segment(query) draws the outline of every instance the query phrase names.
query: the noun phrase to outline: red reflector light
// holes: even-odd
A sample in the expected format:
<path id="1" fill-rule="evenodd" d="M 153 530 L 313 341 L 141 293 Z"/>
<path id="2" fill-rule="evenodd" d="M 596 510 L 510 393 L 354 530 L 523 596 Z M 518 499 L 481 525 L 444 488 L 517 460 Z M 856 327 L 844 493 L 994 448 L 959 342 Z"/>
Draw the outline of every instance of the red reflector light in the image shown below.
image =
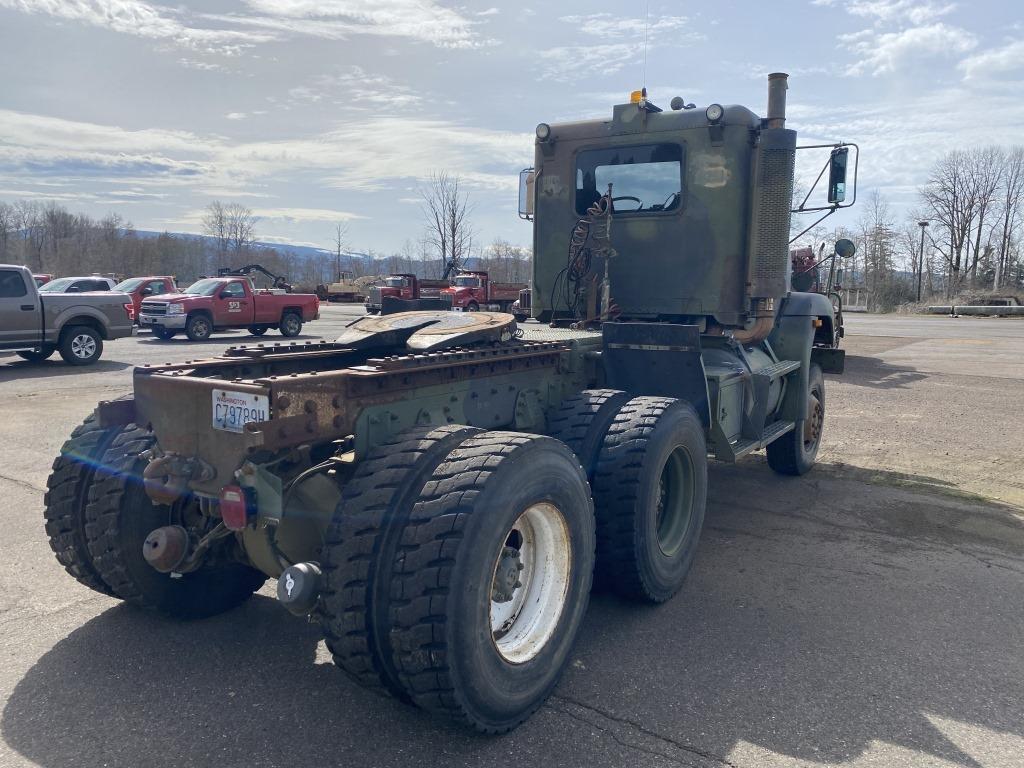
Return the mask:
<path id="1" fill-rule="evenodd" d="M 231 530 L 242 530 L 248 525 L 248 503 L 244 490 L 238 486 L 231 485 L 223 488 L 219 496 L 221 517 L 226 527 Z"/>

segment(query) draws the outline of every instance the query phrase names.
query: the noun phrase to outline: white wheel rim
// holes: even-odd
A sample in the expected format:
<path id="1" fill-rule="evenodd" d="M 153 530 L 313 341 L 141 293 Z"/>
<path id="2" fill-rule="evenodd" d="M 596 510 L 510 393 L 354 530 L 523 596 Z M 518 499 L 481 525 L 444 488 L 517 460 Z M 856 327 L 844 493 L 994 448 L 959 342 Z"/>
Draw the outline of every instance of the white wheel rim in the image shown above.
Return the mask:
<path id="1" fill-rule="evenodd" d="M 492 641 L 501 657 L 510 663 L 525 663 L 540 653 L 554 634 L 565 606 L 572 565 L 572 554 L 567 525 L 561 511 L 551 503 L 534 504 L 521 514 L 506 535 L 497 554 L 493 570 L 490 615 Z M 518 579 L 521 586 L 514 588 L 512 599 L 501 602 L 494 601 L 494 579 L 501 579 L 508 565 L 508 558 L 503 556 L 509 542 L 518 552 L 518 559 L 522 566 Z"/>
<path id="2" fill-rule="evenodd" d="M 72 339 L 71 348 L 73 354 L 77 357 L 82 359 L 86 359 L 92 356 L 96 350 L 96 341 L 90 336 L 85 334 L 81 334 L 76 336 Z"/>

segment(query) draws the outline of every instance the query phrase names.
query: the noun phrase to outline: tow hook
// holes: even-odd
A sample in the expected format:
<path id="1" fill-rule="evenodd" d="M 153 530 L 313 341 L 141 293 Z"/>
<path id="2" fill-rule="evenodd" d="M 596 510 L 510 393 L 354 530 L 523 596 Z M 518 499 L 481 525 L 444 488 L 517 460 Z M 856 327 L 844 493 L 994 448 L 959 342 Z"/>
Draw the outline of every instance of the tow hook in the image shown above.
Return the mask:
<path id="1" fill-rule="evenodd" d="M 277 583 L 277 594 L 279 602 L 291 613 L 298 616 L 302 616 L 310 614 L 316 606 L 320 594 L 322 573 L 318 565 L 312 562 L 301 562 L 288 567 L 279 577 Z"/>

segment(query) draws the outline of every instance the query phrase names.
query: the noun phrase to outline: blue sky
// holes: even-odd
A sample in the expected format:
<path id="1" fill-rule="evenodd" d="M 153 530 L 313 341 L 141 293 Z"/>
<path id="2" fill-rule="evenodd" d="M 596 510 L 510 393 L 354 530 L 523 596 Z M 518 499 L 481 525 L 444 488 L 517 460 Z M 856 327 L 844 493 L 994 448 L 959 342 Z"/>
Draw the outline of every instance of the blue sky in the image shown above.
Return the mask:
<path id="1" fill-rule="evenodd" d="M 144 229 L 198 231 L 202 208 L 213 199 L 242 202 L 258 213 L 260 237 L 330 247 L 335 222 L 347 220 L 354 250 L 396 251 L 423 231 L 417 190 L 434 169 L 459 173 L 470 187 L 478 239 L 529 244 L 529 226 L 515 216 L 517 172 L 532 161 L 532 131 L 538 122 L 604 116 L 643 81 L 644 4 L 640 2 L 446 2 L 442 0 L 227 0 L 175 6 L 132 0 L 0 0 L 0 199 L 50 199 L 98 216 L 114 210 Z M 646 84 L 653 100 L 665 107 L 675 94 L 697 103 L 741 103 L 763 114 L 768 71 L 790 72 L 790 123 L 805 141 L 842 139 L 862 145 L 861 193 L 880 188 L 900 210 L 909 206 L 932 161 L 945 151 L 981 143 L 1024 143 L 1024 13 L 1015 1 L 956 2 L 905 0 L 777 0 L 771 3 L 722 0 L 713 3 L 651 2 Z"/>

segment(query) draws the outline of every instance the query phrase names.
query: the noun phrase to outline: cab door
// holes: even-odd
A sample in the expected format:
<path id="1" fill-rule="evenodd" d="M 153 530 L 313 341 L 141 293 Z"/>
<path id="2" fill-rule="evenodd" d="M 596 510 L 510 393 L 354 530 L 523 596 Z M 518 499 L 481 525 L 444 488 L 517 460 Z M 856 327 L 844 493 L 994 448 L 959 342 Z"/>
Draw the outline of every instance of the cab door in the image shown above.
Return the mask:
<path id="1" fill-rule="evenodd" d="M 224 285 L 216 296 L 214 307 L 214 321 L 217 326 L 247 325 L 252 323 L 253 317 L 253 301 L 243 281 L 230 281 Z"/>
<path id="2" fill-rule="evenodd" d="M 0 268 L 0 348 L 37 343 L 41 341 L 41 299 L 36 291 L 27 286 L 21 270 L 9 268 Z"/>

